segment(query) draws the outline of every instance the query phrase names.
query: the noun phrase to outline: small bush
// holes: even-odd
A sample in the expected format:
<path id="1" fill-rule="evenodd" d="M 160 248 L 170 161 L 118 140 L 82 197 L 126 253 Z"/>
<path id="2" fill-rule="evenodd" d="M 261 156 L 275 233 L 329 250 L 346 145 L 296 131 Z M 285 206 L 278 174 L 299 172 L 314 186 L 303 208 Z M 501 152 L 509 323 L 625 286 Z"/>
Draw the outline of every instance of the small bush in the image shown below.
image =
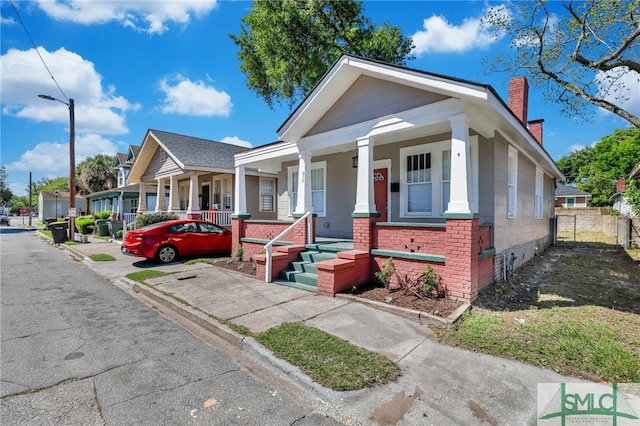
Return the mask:
<path id="1" fill-rule="evenodd" d="M 95 229 L 94 218 L 93 216 L 80 216 L 75 219 L 75 223 L 76 227 L 80 233 L 84 235 L 88 235 L 93 233 Z"/>
<path id="2" fill-rule="evenodd" d="M 122 239 L 123 235 L 123 230 L 118 230 L 116 233 L 116 238 L 121 239 Z"/>
<path id="3" fill-rule="evenodd" d="M 382 266 L 380 271 L 374 274 L 377 279 L 383 284 L 385 288 L 389 288 L 391 278 L 395 272 L 395 268 L 393 258 L 389 257 L 386 262 Z"/>
<path id="4" fill-rule="evenodd" d="M 99 212 L 94 214 L 95 219 L 109 219 L 111 216 L 112 212 L 110 211 L 102 211 L 104 212 Z"/>
<path id="5" fill-rule="evenodd" d="M 135 222 L 135 227 L 136 229 L 155 223 L 178 219 L 178 216 L 172 213 L 164 213 L 158 212 L 160 213 L 154 213 L 141 215 L 136 217 Z"/>
<path id="6" fill-rule="evenodd" d="M 237 259 L 242 260 L 243 258 L 243 246 L 240 244 L 238 244 L 234 253 L 233 257 L 234 257 Z"/>

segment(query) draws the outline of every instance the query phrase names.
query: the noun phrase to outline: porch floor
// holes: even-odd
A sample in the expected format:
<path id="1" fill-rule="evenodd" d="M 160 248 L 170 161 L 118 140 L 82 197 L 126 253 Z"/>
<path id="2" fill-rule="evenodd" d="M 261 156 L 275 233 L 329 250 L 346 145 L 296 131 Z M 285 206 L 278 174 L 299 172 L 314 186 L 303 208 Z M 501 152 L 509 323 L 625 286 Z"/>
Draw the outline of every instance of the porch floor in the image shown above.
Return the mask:
<path id="1" fill-rule="evenodd" d="M 306 249 L 321 251 L 338 253 L 337 252 L 353 250 L 353 240 L 347 239 L 334 238 L 324 237 L 316 237 L 315 242 L 311 244 L 305 244 Z"/>

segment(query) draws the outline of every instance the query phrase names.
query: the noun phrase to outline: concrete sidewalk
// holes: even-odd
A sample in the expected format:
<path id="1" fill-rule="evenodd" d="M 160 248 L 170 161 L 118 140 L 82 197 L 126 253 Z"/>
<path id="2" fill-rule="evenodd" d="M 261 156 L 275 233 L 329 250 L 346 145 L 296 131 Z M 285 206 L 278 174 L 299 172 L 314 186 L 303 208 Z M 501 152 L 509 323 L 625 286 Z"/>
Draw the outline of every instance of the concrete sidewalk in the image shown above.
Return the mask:
<path id="1" fill-rule="evenodd" d="M 185 265 L 179 262 L 163 265 L 123 255 L 117 243 L 90 238 L 90 243 L 63 247 L 99 274 L 148 296 L 233 343 L 247 355 L 253 357 L 321 398 L 325 403 L 319 410 L 346 424 L 414 425 L 419 424 L 458 425 L 491 424 L 527 425 L 537 423 L 537 384 L 581 381 L 512 360 L 483 355 L 438 344 L 432 331 L 425 325 L 347 298 L 319 296 L 305 291 L 267 283 L 245 275 L 204 263 Z M 371 389 L 351 392 L 333 392 L 314 383 L 297 369 L 278 359 L 253 339 L 233 332 L 224 322 L 244 326 L 257 333 L 286 322 L 300 321 L 339 337 L 359 346 L 382 354 L 395 361 L 404 372 L 397 382 Z M 126 274 L 145 269 L 154 269 L 175 273 L 148 281 L 148 286 L 139 285 L 124 278 Z M 100 253 L 111 254 L 117 261 L 93 262 L 88 256 Z M 187 301 L 188 306 L 175 300 Z"/>

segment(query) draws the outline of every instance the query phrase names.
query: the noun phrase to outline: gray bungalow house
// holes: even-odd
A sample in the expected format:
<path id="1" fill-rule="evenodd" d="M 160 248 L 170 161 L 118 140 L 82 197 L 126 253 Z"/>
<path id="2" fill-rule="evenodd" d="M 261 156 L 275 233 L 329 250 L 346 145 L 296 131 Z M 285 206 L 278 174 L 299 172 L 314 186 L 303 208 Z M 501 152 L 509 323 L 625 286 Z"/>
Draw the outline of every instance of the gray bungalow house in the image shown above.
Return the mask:
<path id="1" fill-rule="evenodd" d="M 211 221 L 223 226 L 230 226 L 235 200 L 234 186 L 235 182 L 234 154 L 247 149 L 240 146 L 152 129 L 148 129 L 137 157 L 129 174 L 128 182 L 140 185 L 137 213 L 158 212 L 172 212 L 182 218 L 197 218 Z M 259 171 L 255 169 L 246 169 L 246 187 L 243 193 L 247 194 L 247 205 L 255 217 L 262 219 L 276 219 L 276 196 L 277 174 Z"/>
<path id="2" fill-rule="evenodd" d="M 507 268 L 518 267 L 552 243 L 551 219 L 554 215 L 554 183 L 565 178 L 542 145 L 542 120 L 527 121 L 528 84 L 524 76 L 511 80 L 507 105 L 491 86 L 343 54 L 277 131 L 281 141 L 235 154 L 237 196 L 233 226 L 234 246 L 242 243 L 245 257 L 252 257 L 258 264 L 257 275 L 268 281 L 279 278 L 313 286 L 317 292 L 332 294 L 375 279 L 375 274 L 392 257 L 396 268 L 395 285 L 400 277 L 416 277 L 430 265 L 439 276 L 449 296 L 473 301 L 481 289 L 505 275 Z M 252 195 L 244 192 L 242 184 L 249 168 L 277 172 L 277 222 L 260 221 L 247 208 Z M 327 242 L 339 239 L 342 247 L 332 259 L 318 261 L 311 268 L 303 253 L 312 247 L 322 251 Z"/>

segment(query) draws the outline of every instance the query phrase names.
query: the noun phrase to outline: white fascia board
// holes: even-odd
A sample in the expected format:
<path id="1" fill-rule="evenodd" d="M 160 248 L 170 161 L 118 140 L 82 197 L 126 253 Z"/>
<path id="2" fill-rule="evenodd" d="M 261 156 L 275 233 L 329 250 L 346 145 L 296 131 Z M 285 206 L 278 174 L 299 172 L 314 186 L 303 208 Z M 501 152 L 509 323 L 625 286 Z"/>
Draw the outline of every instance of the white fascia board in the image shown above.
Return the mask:
<path id="1" fill-rule="evenodd" d="M 359 61 L 355 58 L 351 58 L 350 65 L 365 71 L 361 73 L 376 78 L 381 78 L 393 82 L 408 85 L 428 91 L 433 91 L 448 96 L 460 98 L 469 98 L 483 100 L 488 99 L 488 90 L 483 87 L 459 81 L 447 79 L 433 75 L 406 69 L 400 69 L 382 64 Z"/>
<path id="2" fill-rule="evenodd" d="M 456 99 L 448 99 L 443 101 L 375 119 L 303 138 L 299 144 L 307 150 L 312 151 L 318 149 L 328 148 L 335 145 L 354 142 L 359 138 L 366 136 L 373 137 L 406 129 L 421 126 L 423 127 L 443 121 L 449 118 L 463 113 L 463 105 L 461 101 Z"/>
<path id="3" fill-rule="evenodd" d="M 295 155 L 296 159 L 299 152 L 298 147 L 295 143 L 280 143 L 262 147 L 255 148 L 250 150 L 235 154 L 234 157 L 234 163 L 236 167 L 241 166 L 249 166 L 261 162 L 265 162 L 283 157 Z"/>
<path id="4" fill-rule="evenodd" d="M 134 183 L 142 183 L 143 174 L 148 166 L 153 156 L 153 152 L 149 152 L 158 144 L 157 138 L 149 131 L 145 136 L 145 138 L 130 170 L 128 180 Z M 140 162 L 145 161 L 145 170 L 139 170 L 142 166 Z"/>

